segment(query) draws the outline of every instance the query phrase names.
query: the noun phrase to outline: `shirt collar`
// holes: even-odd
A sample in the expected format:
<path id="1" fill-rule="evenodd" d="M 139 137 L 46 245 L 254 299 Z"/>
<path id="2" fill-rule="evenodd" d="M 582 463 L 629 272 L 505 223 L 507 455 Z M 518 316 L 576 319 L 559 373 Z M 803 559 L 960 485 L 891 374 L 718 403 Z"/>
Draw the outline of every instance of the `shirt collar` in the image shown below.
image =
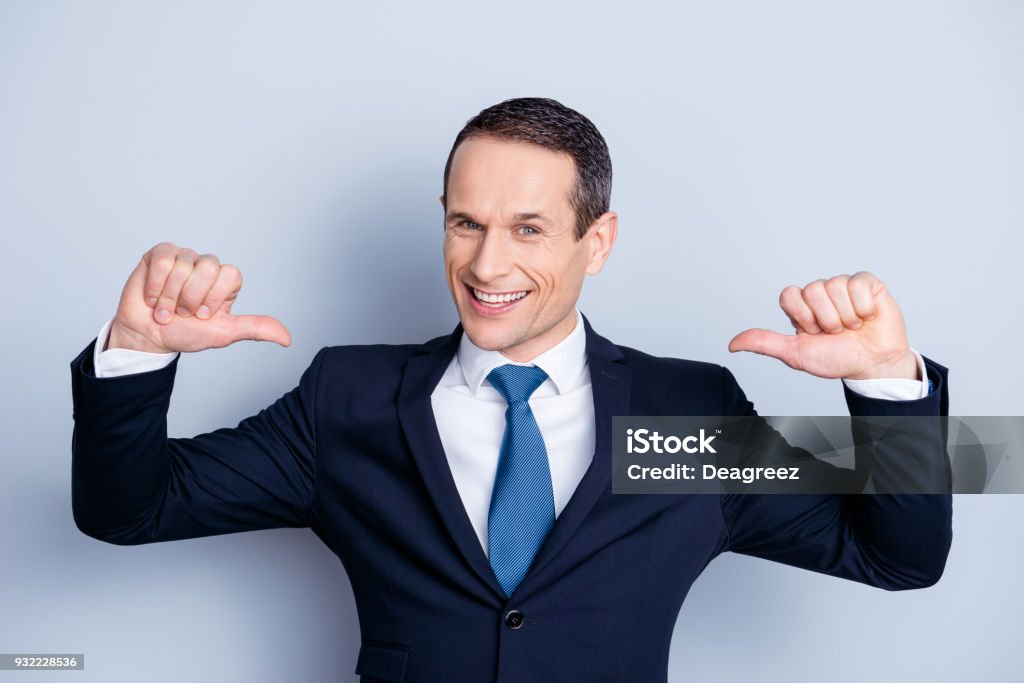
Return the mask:
<path id="1" fill-rule="evenodd" d="M 559 394 L 566 393 L 575 387 L 586 365 L 586 337 L 581 313 L 576 309 L 576 325 L 568 336 L 550 349 L 539 355 L 530 362 L 514 362 L 495 350 L 484 350 L 473 343 L 464 332 L 462 336 L 456 353 L 468 387 L 476 395 L 492 369 L 506 364 L 525 365 L 535 365 L 545 371 Z"/>

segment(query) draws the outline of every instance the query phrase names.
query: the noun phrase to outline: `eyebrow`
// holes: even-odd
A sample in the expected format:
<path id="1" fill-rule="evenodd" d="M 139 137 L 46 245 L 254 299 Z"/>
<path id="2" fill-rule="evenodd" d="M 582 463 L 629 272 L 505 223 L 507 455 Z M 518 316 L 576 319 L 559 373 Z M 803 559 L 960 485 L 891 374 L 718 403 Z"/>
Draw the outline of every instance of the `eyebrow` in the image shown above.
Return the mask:
<path id="1" fill-rule="evenodd" d="M 546 222 L 547 220 L 542 214 L 533 212 L 529 212 L 527 213 L 518 213 L 513 216 L 513 220 L 518 221 L 529 221 L 538 220 Z"/>
<path id="2" fill-rule="evenodd" d="M 544 222 L 548 222 L 547 218 L 541 214 L 536 212 L 520 212 L 512 216 L 512 221 L 531 221 L 538 220 Z M 475 222 L 479 222 L 471 214 L 460 211 L 452 211 L 447 213 L 446 218 L 448 221 L 461 219 Z"/>
<path id="3" fill-rule="evenodd" d="M 456 211 L 449 211 L 446 215 L 446 220 L 449 221 L 460 219 L 474 221 L 473 217 L 469 214 L 464 212 Z"/>

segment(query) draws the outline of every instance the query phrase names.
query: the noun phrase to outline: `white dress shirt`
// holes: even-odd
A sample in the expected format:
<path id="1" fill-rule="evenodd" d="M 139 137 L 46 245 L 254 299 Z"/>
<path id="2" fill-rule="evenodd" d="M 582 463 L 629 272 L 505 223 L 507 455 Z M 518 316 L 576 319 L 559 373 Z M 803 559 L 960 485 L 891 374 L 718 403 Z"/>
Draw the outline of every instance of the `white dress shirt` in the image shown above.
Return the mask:
<path id="1" fill-rule="evenodd" d="M 596 433 L 592 389 L 586 354 L 586 338 L 581 314 L 577 310 L 575 327 L 566 338 L 528 363 L 514 363 L 499 352 L 480 349 L 463 333 L 458 350 L 431 396 L 431 402 L 440 437 L 457 487 L 467 512 L 484 550 L 488 552 L 487 529 L 491 494 L 495 480 L 505 423 L 506 401 L 486 379 L 491 370 L 504 364 L 535 365 L 545 371 L 548 377 L 530 397 L 529 404 L 544 440 L 550 468 L 556 517 L 561 513 L 591 463 L 594 454 Z"/>
<path id="2" fill-rule="evenodd" d="M 576 311 L 576 325 L 566 338 L 528 363 L 514 363 L 497 351 L 482 350 L 463 335 L 456 353 L 430 398 L 440 437 L 457 489 L 484 551 L 488 553 L 487 530 L 490 502 L 505 426 L 505 401 L 486 379 L 491 370 L 503 364 L 536 365 L 549 375 L 528 400 L 546 445 L 552 482 L 556 518 L 561 513 L 592 461 L 596 431 L 591 380 L 585 351 L 586 339 L 581 313 Z M 160 369 L 172 362 L 177 353 L 158 354 L 122 349 L 105 349 L 111 320 L 98 333 L 94 355 L 96 377 L 106 378 Z M 867 397 L 894 400 L 913 400 L 929 395 L 923 358 L 914 350 L 922 380 L 896 379 L 843 380 L 850 389 Z"/>

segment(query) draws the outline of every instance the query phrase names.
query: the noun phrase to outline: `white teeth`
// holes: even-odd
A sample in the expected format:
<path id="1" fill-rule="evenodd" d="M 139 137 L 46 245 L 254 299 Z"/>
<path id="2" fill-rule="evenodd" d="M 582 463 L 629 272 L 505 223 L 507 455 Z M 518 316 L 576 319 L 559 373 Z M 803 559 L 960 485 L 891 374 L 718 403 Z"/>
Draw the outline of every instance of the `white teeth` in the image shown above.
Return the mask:
<path id="1" fill-rule="evenodd" d="M 523 298 L 529 292 L 523 291 L 514 293 L 498 294 L 491 294 L 483 292 L 474 288 L 472 290 L 475 298 L 480 301 L 491 304 L 508 303 Z"/>

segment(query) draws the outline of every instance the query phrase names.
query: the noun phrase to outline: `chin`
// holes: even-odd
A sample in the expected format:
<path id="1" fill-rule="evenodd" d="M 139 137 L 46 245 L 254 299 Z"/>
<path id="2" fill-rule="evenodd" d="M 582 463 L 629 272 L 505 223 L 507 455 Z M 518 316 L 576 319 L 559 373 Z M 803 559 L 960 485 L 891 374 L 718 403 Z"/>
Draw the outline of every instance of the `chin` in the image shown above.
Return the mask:
<path id="1" fill-rule="evenodd" d="M 507 330 L 494 329 L 495 325 L 477 321 L 468 321 L 464 317 L 463 322 L 464 332 L 475 345 L 482 349 L 490 351 L 500 351 L 517 343 L 516 337 Z"/>
<path id="2" fill-rule="evenodd" d="M 509 345 L 501 335 L 486 334 L 482 332 L 476 327 L 471 325 L 466 327 L 464 324 L 464 331 L 471 341 L 477 346 L 482 349 L 490 351 L 499 351 Z"/>

